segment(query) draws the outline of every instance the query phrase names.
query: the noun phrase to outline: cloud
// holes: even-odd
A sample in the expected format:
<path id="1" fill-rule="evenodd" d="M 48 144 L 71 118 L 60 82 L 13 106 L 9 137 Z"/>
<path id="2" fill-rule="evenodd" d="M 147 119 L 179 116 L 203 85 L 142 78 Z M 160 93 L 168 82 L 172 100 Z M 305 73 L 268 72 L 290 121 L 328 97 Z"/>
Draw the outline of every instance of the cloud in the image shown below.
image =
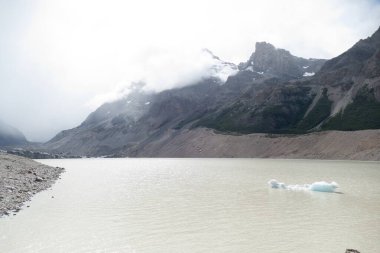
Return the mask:
<path id="1" fill-rule="evenodd" d="M 196 83 L 205 78 L 212 77 L 218 78 L 222 83 L 226 81 L 229 76 L 237 73 L 237 67 L 232 64 L 224 62 L 217 58 L 208 50 L 188 49 L 161 48 L 153 50 L 149 50 L 149 53 L 143 53 L 138 61 L 138 65 L 134 66 L 133 70 L 129 68 L 128 75 L 122 81 L 118 83 L 114 89 L 108 92 L 97 95 L 85 104 L 94 110 L 103 103 L 117 100 L 126 95 L 130 92 L 130 86 L 136 82 L 140 82 L 144 83 L 143 90 L 150 92 L 159 92 L 165 90 L 182 87 Z"/>
<path id="2" fill-rule="evenodd" d="M 106 1 L 84 0 L 39 0 L 28 2 L 15 0 L 0 2 L 0 118 L 22 130 L 30 140 L 46 140 L 62 129 L 73 127 L 81 122 L 94 107 L 103 101 L 116 98 L 119 90 L 136 80 L 146 80 L 148 89 L 156 91 L 185 85 L 206 75 L 212 60 L 199 53 L 202 48 L 208 48 L 223 60 L 238 63 L 247 59 L 252 52 L 256 41 L 269 41 L 278 48 L 284 48 L 300 57 L 331 58 L 345 51 L 357 41 L 370 35 L 378 28 L 380 17 L 380 4 L 376 1 L 332 0 L 313 1 L 309 0 L 269 1 L 240 0 L 200 1 L 150 0 L 130 1 L 114 0 Z"/>

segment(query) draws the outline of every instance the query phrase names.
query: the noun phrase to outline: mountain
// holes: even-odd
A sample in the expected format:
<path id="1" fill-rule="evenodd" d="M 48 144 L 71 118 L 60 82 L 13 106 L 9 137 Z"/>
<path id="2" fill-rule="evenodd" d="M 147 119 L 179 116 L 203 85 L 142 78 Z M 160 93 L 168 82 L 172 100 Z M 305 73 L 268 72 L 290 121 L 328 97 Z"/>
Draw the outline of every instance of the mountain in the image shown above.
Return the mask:
<path id="1" fill-rule="evenodd" d="M 129 94 L 121 99 L 113 102 L 104 104 L 88 116 L 86 120 L 79 126 L 73 129 L 63 131 L 56 136 L 46 144 L 46 150 L 50 152 L 59 152 L 84 155 L 105 155 L 117 153 L 121 150 L 128 149 L 137 145 L 143 142 L 147 139 L 159 135 L 169 128 L 176 128 L 189 119 L 195 119 L 206 112 L 211 104 L 214 104 L 214 98 L 210 95 L 216 92 L 223 83 L 225 78 L 226 72 L 230 74 L 237 71 L 237 65 L 222 61 L 211 53 L 208 49 L 204 52 L 215 60 L 215 64 L 209 69 L 209 75 L 197 83 L 180 89 L 167 90 L 159 93 L 146 92 L 144 89 L 144 83 L 137 83 L 133 84 Z"/>
<path id="2" fill-rule="evenodd" d="M 313 84 L 322 85 L 327 92 L 319 99 L 316 105 L 331 104 L 331 111 L 325 113 L 330 115 L 321 124 L 322 129 L 350 130 L 371 129 L 380 129 L 380 28 L 370 37 L 357 42 L 354 46 L 344 53 L 326 62 L 319 73 L 318 72 L 313 80 Z M 317 107 L 313 110 L 320 110 L 323 106 Z"/>
<path id="3" fill-rule="evenodd" d="M 17 145 L 24 144 L 28 143 L 24 135 L 17 129 L 1 121 L 0 122 L 0 147 L 8 146 L 12 146 Z"/>
<path id="4" fill-rule="evenodd" d="M 380 36 L 380 30 L 377 30 L 372 36 L 355 44 L 352 48 L 341 55 L 326 62 L 315 75 L 305 79 L 295 79 L 283 82 L 268 80 L 265 89 L 259 90 L 253 86 L 232 104 L 228 105 L 200 120 L 198 125 L 216 129 L 222 131 L 249 133 L 259 132 L 264 133 L 303 133 L 318 130 L 351 130 L 374 129 L 380 128 L 380 54 L 379 50 Z M 276 63 L 270 68 L 267 62 L 276 62 L 263 56 L 258 67 L 251 67 L 257 70 L 265 68 L 269 71 L 276 69 L 282 73 L 281 64 Z M 272 47 L 264 43 L 266 50 L 276 60 L 278 54 L 289 54 L 280 50 L 274 51 Z M 298 70 L 293 57 L 293 64 L 289 64 L 290 72 L 296 74 Z M 250 58 L 255 66 L 256 51 Z"/>
<path id="5" fill-rule="evenodd" d="M 320 59 L 306 59 L 294 56 L 284 49 L 277 49 L 271 44 L 264 42 L 256 43 L 256 49 L 246 62 L 242 63 L 237 67 L 233 64 L 224 62 L 207 50 L 217 63 L 211 69 L 211 74 L 198 82 L 182 88 L 167 90 L 157 93 L 145 92 L 143 84 L 134 85 L 129 94 L 121 99 L 103 105 L 94 112 L 78 127 L 61 132 L 45 145 L 45 150 L 73 155 L 100 156 L 105 155 L 124 156 L 159 155 L 158 150 L 185 147 L 189 145 L 182 136 L 198 132 L 204 128 L 213 129 L 224 135 L 242 135 L 254 133 L 287 134 L 303 134 L 323 130 L 351 130 L 380 128 L 379 103 L 380 99 L 379 50 L 379 30 L 372 36 L 357 43 L 345 53 L 328 61 Z M 221 78 L 223 73 L 229 73 L 228 79 Z"/>
<path id="6" fill-rule="evenodd" d="M 266 73 L 267 75 L 280 76 L 283 78 L 293 79 L 302 76 L 313 76 L 321 67 L 325 60 L 317 59 L 306 59 L 299 57 L 291 55 L 289 51 L 282 49 L 277 49 L 269 43 L 263 42 L 257 42 L 255 47 L 256 49 L 247 62 L 239 64 L 239 70 L 249 70 L 257 73 L 262 74 Z"/>

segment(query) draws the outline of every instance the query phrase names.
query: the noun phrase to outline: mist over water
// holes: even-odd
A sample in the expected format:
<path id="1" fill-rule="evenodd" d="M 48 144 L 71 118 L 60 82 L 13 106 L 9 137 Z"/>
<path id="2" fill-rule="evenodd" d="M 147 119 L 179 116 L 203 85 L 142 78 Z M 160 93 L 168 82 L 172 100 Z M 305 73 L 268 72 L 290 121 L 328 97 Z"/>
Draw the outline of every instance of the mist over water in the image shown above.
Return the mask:
<path id="1" fill-rule="evenodd" d="M 0 219 L 0 252 L 14 253 L 23 252 L 133 252 L 137 253 L 164 252 L 256 252 L 267 253 L 290 252 L 297 253 L 344 252 L 346 248 L 355 248 L 363 252 L 376 252 L 380 246 L 380 191 L 378 184 L 380 177 L 380 163 L 373 162 L 249 159 L 83 159 L 41 160 L 45 164 L 65 167 L 66 171 L 52 189 L 36 195 L 26 208 L 16 215 Z M 299 182 L 337 181 L 343 194 L 309 191 L 293 191 L 273 189 L 267 185 L 268 178 L 278 178 L 293 185 Z"/>

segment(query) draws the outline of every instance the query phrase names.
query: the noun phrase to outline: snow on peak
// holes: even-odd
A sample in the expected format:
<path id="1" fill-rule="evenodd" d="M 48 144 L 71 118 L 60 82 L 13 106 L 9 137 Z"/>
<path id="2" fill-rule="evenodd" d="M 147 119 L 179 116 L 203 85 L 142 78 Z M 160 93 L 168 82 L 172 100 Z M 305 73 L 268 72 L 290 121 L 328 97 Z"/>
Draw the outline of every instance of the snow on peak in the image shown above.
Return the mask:
<path id="1" fill-rule="evenodd" d="M 202 51 L 203 52 L 205 57 L 210 59 L 210 63 L 209 68 L 205 77 L 209 76 L 218 78 L 219 79 L 224 83 L 227 79 L 229 76 L 234 75 L 238 72 L 238 68 L 235 64 L 223 61 L 218 57 L 213 54 L 209 49 L 204 48 Z"/>
<path id="2" fill-rule="evenodd" d="M 223 83 L 226 81 L 229 76 L 235 75 L 238 71 L 238 70 L 237 66 L 231 63 L 224 62 L 219 60 L 216 60 L 214 66 L 213 65 L 211 72 L 212 70 L 211 76 L 219 78 Z"/>
<path id="3" fill-rule="evenodd" d="M 302 75 L 305 77 L 308 77 L 313 76 L 316 74 L 313 72 L 306 72 Z"/>

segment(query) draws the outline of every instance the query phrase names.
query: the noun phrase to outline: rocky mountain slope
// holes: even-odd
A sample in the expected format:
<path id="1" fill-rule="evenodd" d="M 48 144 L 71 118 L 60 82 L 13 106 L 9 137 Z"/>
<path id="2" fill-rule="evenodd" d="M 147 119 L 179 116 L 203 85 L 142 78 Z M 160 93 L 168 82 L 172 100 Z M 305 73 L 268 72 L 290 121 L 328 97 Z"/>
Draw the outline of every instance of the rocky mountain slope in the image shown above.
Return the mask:
<path id="1" fill-rule="evenodd" d="M 24 135 L 17 129 L 5 123 L 0 120 L 0 147 L 11 146 L 23 144 L 24 144 L 28 143 Z"/>
<path id="2" fill-rule="evenodd" d="M 360 41 L 345 53 L 328 61 L 316 59 L 305 59 L 291 55 L 288 51 L 276 48 L 268 43 L 256 43 L 256 50 L 246 62 L 239 64 L 238 70 L 225 81 L 219 78 L 217 74 L 224 66 L 236 67 L 232 64 L 226 63 L 214 56 L 219 62 L 213 69 L 215 73 L 192 85 L 177 89 L 168 90 L 158 93 L 151 93 L 144 91 L 143 84 L 135 85 L 129 95 L 117 101 L 103 105 L 90 115 L 80 126 L 60 133 L 45 145 L 45 149 L 51 152 L 62 152 L 68 154 L 94 156 L 106 155 L 129 156 L 137 156 L 149 153 L 145 152 L 151 144 L 159 141 L 162 149 L 165 145 L 173 145 L 172 140 L 185 133 L 196 131 L 205 127 L 227 134 L 237 133 L 241 134 L 258 133 L 285 134 L 293 133 L 302 134 L 319 130 L 352 130 L 380 128 L 380 106 L 379 44 L 380 30 L 371 37 Z"/>
<path id="3" fill-rule="evenodd" d="M 324 86 L 327 91 L 325 98 L 326 102 L 331 103 L 331 108 L 329 117 L 323 121 L 322 129 L 354 130 L 380 128 L 380 28 L 371 37 L 359 41 L 350 49 L 341 55 L 328 61 L 316 75 L 312 81 L 315 84 Z M 323 97 L 317 102 L 321 103 Z"/>
<path id="4" fill-rule="evenodd" d="M 326 62 L 314 76 L 303 80 L 297 79 L 279 83 L 268 81 L 264 90 L 259 91 L 254 87 L 247 91 L 234 103 L 225 107 L 201 120 L 199 125 L 225 131 L 248 133 L 260 132 L 281 133 L 303 133 L 320 129 L 327 130 L 355 130 L 380 128 L 380 75 L 379 71 L 380 65 L 380 37 L 379 29 L 373 36 L 357 43 L 350 49 L 341 55 Z M 295 70 L 297 65 L 293 64 Z M 255 59 L 255 55 L 250 58 Z"/>

